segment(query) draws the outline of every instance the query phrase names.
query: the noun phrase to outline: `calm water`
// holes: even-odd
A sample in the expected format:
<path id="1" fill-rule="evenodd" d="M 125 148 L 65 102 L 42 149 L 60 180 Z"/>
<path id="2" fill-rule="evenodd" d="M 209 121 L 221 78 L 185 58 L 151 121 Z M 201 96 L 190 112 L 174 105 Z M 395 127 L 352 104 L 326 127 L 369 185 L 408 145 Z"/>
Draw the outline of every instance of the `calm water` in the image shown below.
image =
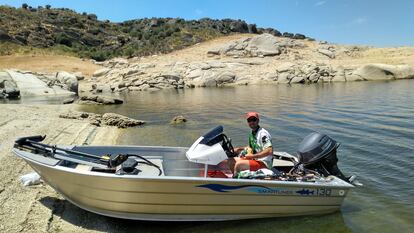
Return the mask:
<path id="1" fill-rule="evenodd" d="M 339 147 L 340 168 L 347 174 L 356 174 L 365 186 L 354 190 L 347 198 L 339 213 L 324 216 L 240 221 L 227 223 L 177 224 L 170 225 L 171 230 L 178 230 L 195 232 L 217 231 L 236 232 L 274 231 L 305 232 L 407 232 L 414 230 L 414 93 L 414 80 L 405 80 L 392 82 L 361 82 L 318 85 L 268 86 L 246 86 L 233 88 L 193 89 L 181 91 L 144 92 L 124 95 L 126 103 L 119 106 L 86 106 L 83 110 L 98 112 L 113 112 L 148 121 L 146 126 L 126 130 L 124 135 L 119 141 L 123 144 L 188 146 L 207 130 L 219 124 L 223 125 L 228 136 L 232 137 L 234 145 L 243 145 L 247 143 L 248 128 L 242 115 L 248 111 L 258 111 L 261 115 L 261 125 L 271 133 L 276 150 L 295 153 L 297 146 L 303 137 L 315 130 L 324 132 L 343 144 Z M 168 123 L 175 115 L 184 115 L 189 120 L 185 125 L 173 126 Z M 157 229 L 158 224 L 142 224 L 149 231 Z"/>

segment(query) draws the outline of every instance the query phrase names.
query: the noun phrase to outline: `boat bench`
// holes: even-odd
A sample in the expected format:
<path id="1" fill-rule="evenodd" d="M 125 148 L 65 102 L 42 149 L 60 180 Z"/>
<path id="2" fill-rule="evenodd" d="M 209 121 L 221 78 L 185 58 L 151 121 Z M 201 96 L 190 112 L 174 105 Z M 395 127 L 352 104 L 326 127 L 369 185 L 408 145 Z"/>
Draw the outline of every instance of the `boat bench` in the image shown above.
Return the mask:
<path id="1" fill-rule="evenodd" d="M 144 164 L 139 163 L 136 168 L 142 171 L 137 175 L 140 176 L 158 176 L 159 172 L 160 171 L 156 168 L 155 167 Z M 145 158 L 147 159 L 156 165 L 160 168 L 162 172 L 161 176 L 165 176 L 163 166 L 163 160 L 162 156 L 146 156 Z"/>
<path id="2" fill-rule="evenodd" d="M 158 176 L 159 172 L 160 171 L 156 168 L 152 166 L 140 163 L 135 167 L 141 171 L 138 175 L 139 176 Z M 162 172 L 161 176 L 165 176 L 164 172 L 163 163 L 163 157 L 161 156 L 146 156 L 145 158 L 147 159 L 156 165 L 160 168 Z M 83 171 L 90 171 L 92 170 L 92 166 L 80 164 L 78 164 L 75 168 L 75 169 Z M 137 161 L 141 161 L 143 160 L 139 160 Z"/>

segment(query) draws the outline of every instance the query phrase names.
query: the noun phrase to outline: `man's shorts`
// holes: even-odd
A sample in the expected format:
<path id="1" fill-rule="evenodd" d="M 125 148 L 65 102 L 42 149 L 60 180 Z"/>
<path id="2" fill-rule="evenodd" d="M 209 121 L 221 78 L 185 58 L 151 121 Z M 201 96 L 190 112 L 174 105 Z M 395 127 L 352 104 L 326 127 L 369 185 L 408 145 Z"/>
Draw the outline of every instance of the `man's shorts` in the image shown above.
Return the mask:
<path id="1" fill-rule="evenodd" d="M 240 159 L 246 160 L 250 161 L 249 162 L 250 171 L 256 171 L 263 168 L 267 168 L 266 164 L 263 162 L 259 160 L 255 160 L 251 159 L 242 158 Z"/>

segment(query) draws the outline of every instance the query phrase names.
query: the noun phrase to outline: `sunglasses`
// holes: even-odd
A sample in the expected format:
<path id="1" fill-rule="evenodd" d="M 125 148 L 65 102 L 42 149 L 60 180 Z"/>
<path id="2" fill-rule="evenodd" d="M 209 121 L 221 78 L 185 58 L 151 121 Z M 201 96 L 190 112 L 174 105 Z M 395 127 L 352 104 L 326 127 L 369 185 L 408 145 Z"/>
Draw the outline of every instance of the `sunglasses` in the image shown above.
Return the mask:
<path id="1" fill-rule="evenodd" d="M 249 118 L 248 117 L 247 122 L 256 122 L 257 120 L 257 118 L 251 117 L 253 118 Z"/>

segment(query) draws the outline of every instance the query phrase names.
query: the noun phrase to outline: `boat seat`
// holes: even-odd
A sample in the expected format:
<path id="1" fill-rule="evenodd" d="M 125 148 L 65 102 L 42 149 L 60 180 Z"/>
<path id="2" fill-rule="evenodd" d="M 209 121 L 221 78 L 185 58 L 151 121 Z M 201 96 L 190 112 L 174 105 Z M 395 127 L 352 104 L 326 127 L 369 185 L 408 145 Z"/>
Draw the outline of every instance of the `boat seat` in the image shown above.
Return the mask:
<path id="1" fill-rule="evenodd" d="M 136 168 L 142 171 L 137 175 L 144 176 L 158 176 L 159 172 L 160 171 L 156 168 L 155 167 L 144 164 L 139 163 Z M 147 159 L 156 165 L 159 166 L 162 172 L 162 175 L 160 176 L 165 176 L 163 166 L 163 161 L 162 157 L 158 157 L 157 159 L 154 155 L 154 157 L 146 157 Z"/>

